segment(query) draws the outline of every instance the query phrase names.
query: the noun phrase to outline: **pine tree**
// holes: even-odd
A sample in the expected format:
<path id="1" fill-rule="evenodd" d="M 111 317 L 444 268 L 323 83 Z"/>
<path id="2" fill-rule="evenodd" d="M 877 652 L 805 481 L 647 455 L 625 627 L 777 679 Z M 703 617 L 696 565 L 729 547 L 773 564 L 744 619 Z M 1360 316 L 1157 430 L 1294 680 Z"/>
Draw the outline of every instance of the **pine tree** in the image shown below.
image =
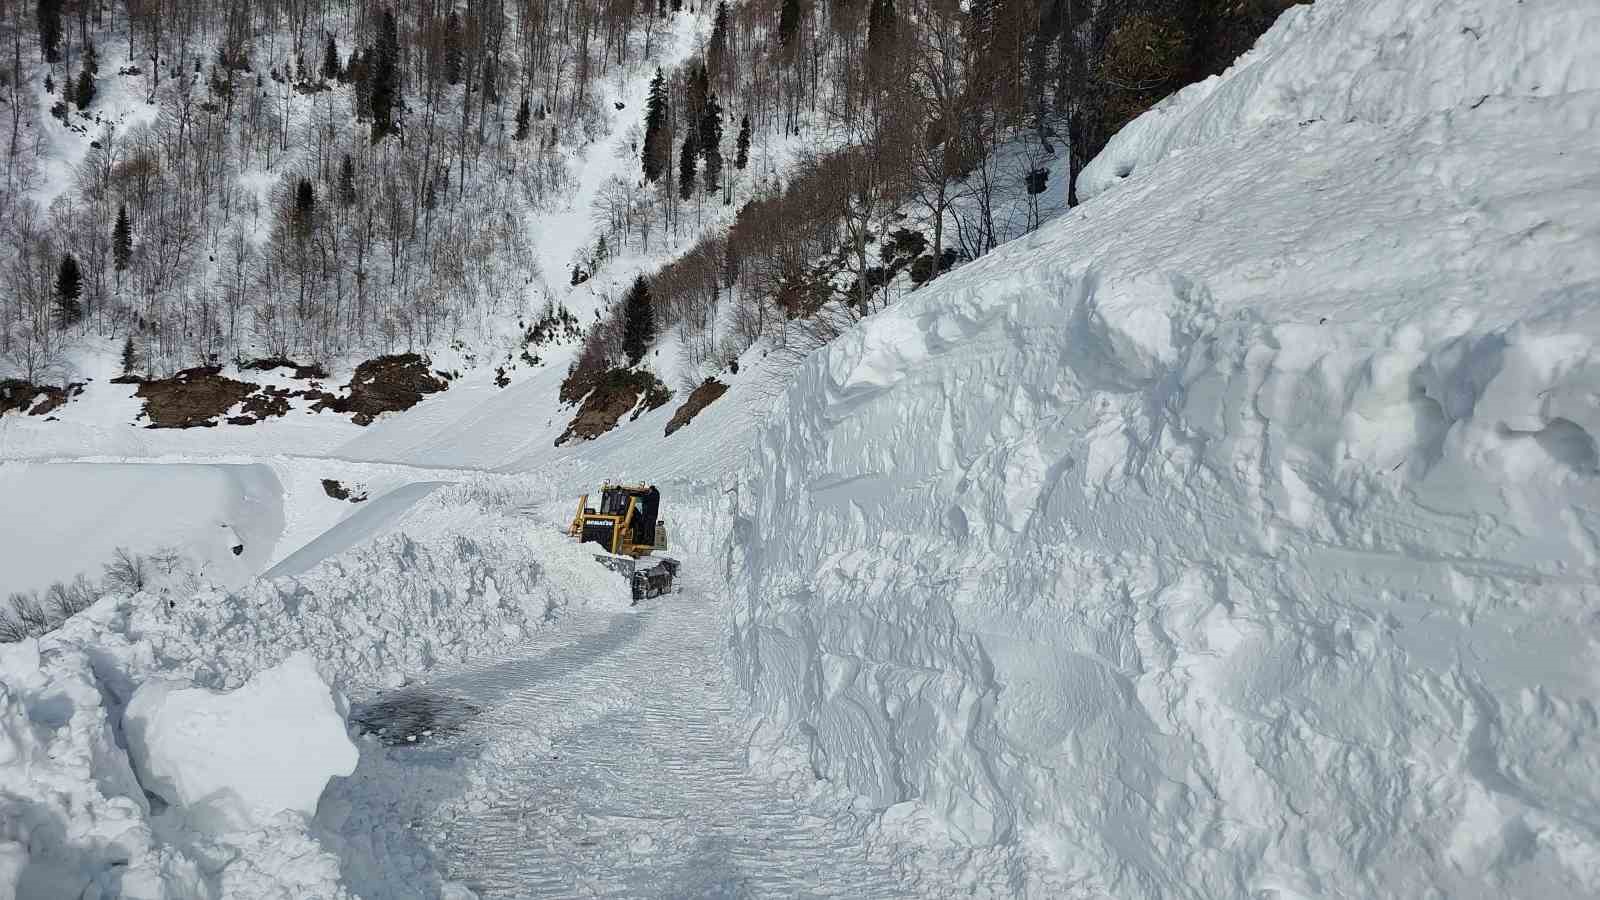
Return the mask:
<path id="1" fill-rule="evenodd" d="M 783 0 L 780 16 L 779 31 L 780 46 L 787 48 L 793 43 L 799 28 L 800 11 L 799 0 Z"/>
<path id="2" fill-rule="evenodd" d="M 658 182 L 665 172 L 670 149 L 667 128 L 668 102 L 664 74 L 660 68 L 652 79 L 647 105 L 646 130 L 641 156 L 644 176 L 648 182 Z"/>
<path id="3" fill-rule="evenodd" d="M 118 283 L 120 288 L 120 281 L 121 273 L 126 270 L 131 260 L 133 246 L 132 239 L 131 226 L 125 204 L 120 206 L 112 237 L 112 246 L 115 271 L 118 273 Z"/>
<path id="4" fill-rule="evenodd" d="M 347 153 L 342 155 L 339 177 L 339 197 L 341 205 L 348 208 L 354 205 L 357 199 L 357 194 L 355 182 L 355 170 L 352 158 Z"/>
<path id="5" fill-rule="evenodd" d="M 80 111 L 87 110 L 94 100 L 96 93 L 96 88 L 94 78 L 87 65 L 80 73 L 75 89 L 74 100 Z"/>
<path id="6" fill-rule="evenodd" d="M 37 9 L 37 21 L 39 33 L 40 46 L 46 61 L 53 64 L 61 61 L 59 52 L 62 33 L 62 24 L 61 17 L 64 0 L 38 0 Z"/>
<path id="7" fill-rule="evenodd" d="M 325 80 L 334 81 L 338 80 L 341 72 L 340 63 L 337 45 L 333 35 L 329 34 L 326 42 L 321 72 L 322 76 Z"/>
<path id="8" fill-rule="evenodd" d="M 398 34 L 393 11 L 386 9 L 383 14 L 377 42 L 372 54 L 370 97 L 373 116 L 372 141 L 376 143 L 386 136 L 396 131 L 393 114 L 399 100 Z"/>
<path id="9" fill-rule="evenodd" d="M 679 160 L 679 191 L 681 199 L 687 200 L 692 197 L 696 179 L 698 149 L 695 134 L 692 130 L 684 140 Z"/>
<path id="10" fill-rule="evenodd" d="M 623 348 L 630 365 L 636 365 L 642 360 L 655 338 L 656 330 L 652 299 L 647 280 L 642 275 L 637 277 L 625 298 L 624 309 Z"/>
<path id="11" fill-rule="evenodd" d="M 121 366 L 123 376 L 132 376 L 134 371 L 138 366 L 138 353 L 131 333 L 125 340 L 121 354 Z"/>
<path id="12" fill-rule="evenodd" d="M 98 55 L 94 42 L 90 39 L 86 44 L 83 54 L 82 61 L 83 68 L 93 76 L 98 76 Z"/>
<path id="13" fill-rule="evenodd" d="M 292 221 L 298 238 L 303 241 L 309 236 L 314 222 L 315 206 L 315 187 L 308 178 L 300 178 L 297 185 L 292 216 Z"/>
<path id="14" fill-rule="evenodd" d="M 497 65 L 495 57 L 491 55 L 484 58 L 482 68 L 483 90 L 483 102 L 493 106 L 499 103 L 497 80 Z"/>
<path id="15" fill-rule="evenodd" d="M 530 127 L 530 103 L 528 98 L 525 94 L 521 99 L 516 118 L 516 123 L 514 135 L 514 141 L 525 141 L 528 136 Z"/>
<path id="16" fill-rule="evenodd" d="M 710 73 L 714 77 L 720 75 L 726 62 L 729 20 L 729 11 L 726 0 L 719 0 L 715 15 L 714 24 L 706 54 Z"/>
<path id="17" fill-rule="evenodd" d="M 461 82 L 464 65 L 464 45 L 462 24 L 456 12 L 452 9 L 447 16 L 445 28 L 445 81 L 452 86 Z"/>
<path id="18" fill-rule="evenodd" d="M 76 325 L 82 319 L 83 313 L 79 299 L 82 292 L 82 279 L 80 267 L 74 256 L 68 252 L 63 258 L 58 271 L 55 287 L 56 304 L 54 314 L 57 326 L 63 329 Z"/>
<path id="19" fill-rule="evenodd" d="M 346 64 L 345 74 L 348 81 L 353 85 L 356 117 L 362 120 L 369 120 L 373 119 L 371 63 L 371 53 L 365 53 L 359 48 L 353 51 Z"/>
<path id="20" fill-rule="evenodd" d="M 870 57 L 874 64 L 882 64 L 889 47 L 893 43 L 896 29 L 896 16 L 893 0 L 873 0 L 869 13 L 868 32 L 868 48 Z"/>
<path id="21" fill-rule="evenodd" d="M 751 128 L 748 113 L 742 116 L 740 128 L 736 141 L 736 153 L 735 168 L 740 171 L 744 170 L 748 163 L 748 157 L 751 140 Z"/>
<path id="22" fill-rule="evenodd" d="M 706 100 L 710 92 L 708 75 L 704 66 L 697 66 L 692 70 L 686 86 L 686 95 L 685 99 L 686 107 L 685 114 L 691 127 L 698 127 L 704 110 Z"/>
<path id="23" fill-rule="evenodd" d="M 699 125 L 699 140 L 702 154 L 705 160 L 704 183 L 706 192 L 710 193 L 719 189 L 721 171 L 723 163 L 720 150 L 722 138 L 722 111 L 714 93 L 707 98 Z"/>

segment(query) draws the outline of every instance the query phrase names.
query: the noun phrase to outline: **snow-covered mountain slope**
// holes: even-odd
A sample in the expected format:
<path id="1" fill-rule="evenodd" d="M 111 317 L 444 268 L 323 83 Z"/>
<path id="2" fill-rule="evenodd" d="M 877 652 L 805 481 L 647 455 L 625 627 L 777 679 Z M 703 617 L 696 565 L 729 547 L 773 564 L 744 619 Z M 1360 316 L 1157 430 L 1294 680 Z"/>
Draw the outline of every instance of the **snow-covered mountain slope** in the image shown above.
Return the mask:
<path id="1" fill-rule="evenodd" d="M 917 799 L 932 805 L 957 841 L 1011 849 L 1027 868 L 1021 883 L 1038 896 L 1593 896 L 1600 887 L 1600 735 L 1593 709 L 1600 644 L 1600 455 L 1600 159 L 1586 149 L 1600 129 L 1600 7 L 1577 0 L 1507 3 L 1324 0 L 1286 16 L 1243 64 L 1136 121 L 1085 174 L 1098 199 L 881 313 L 808 361 L 760 436 L 759 459 L 742 474 L 733 533 L 737 654 L 771 740 L 808 745 L 815 770 L 886 805 Z M 1491 47 L 1477 61 L 1452 45 Z"/>

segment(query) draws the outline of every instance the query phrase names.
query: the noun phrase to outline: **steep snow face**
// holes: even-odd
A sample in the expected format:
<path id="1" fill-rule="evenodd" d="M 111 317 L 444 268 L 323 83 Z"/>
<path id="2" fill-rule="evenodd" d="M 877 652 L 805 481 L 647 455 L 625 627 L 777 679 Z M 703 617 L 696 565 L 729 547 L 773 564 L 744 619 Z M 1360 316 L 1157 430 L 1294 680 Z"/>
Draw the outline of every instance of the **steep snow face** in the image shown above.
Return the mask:
<path id="1" fill-rule="evenodd" d="M 1078 195 L 1088 200 L 1170 154 L 1251 129 L 1291 128 L 1311 122 L 1395 125 L 1433 113 L 1470 106 L 1494 98 L 1545 98 L 1600 88 L 1600 67 L 1593 63 L 1594 48 L 1600 45 L 1600 28 L 1590 0 L 1322 0 L 1290 9 L 1254 48 L 1224 73 L 1179 91 L 1121 131 L 1079 176 Z"/>
<path id="2" fill-rule="evenodd" d="M 1600 454 L 1600 158 L 1580 152 L 1600 126 L 1599 59 L 1580 52 L 1600 13 L 1587 3 L 1433 3 L 1437 16 L 1412 19 L 1404 3 L 1346 0 L 1286 16 L 1256 53 L 1190 104 L 1197 123 L 1180 152 L 1152 153 L 1135 177 L 1052 225 L 948 276 L 812 357 L 759 437 L 759 460 L 739 483 L 730 568 L 736 596 L 735 651 L 770 740 L 802 742 L 818 772 L 888 805 L 920 797 L 960 841 L 1013 849 L 1032 893 L 1054 896 L 1595 896 L 1600 883 L 1600 731 L 1593 705 L 1600 665 Z M 1289 125 L 1271 119 L 1279 95 L 1228 87 L 1307 60 L 1292 80 L 1343 104 L 1374 59 L 1387 59 L 1389 93 L 1429 97 L 1367 119 L 1308 101 Z M 1498 51 L 1483 67 L 1499 75 L 1458 104 L 1439 93 L 1434 52 L 1468 11 Z M 1129 126 L 1153 131 L 1170 108 Z"/>

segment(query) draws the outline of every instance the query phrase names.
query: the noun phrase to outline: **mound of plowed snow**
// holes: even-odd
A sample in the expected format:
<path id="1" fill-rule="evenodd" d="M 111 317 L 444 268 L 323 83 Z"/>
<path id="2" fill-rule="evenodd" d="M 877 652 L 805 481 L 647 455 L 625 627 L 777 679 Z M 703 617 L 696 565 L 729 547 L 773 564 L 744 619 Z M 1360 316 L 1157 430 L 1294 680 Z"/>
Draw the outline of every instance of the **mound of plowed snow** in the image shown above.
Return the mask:
<path id="1" fill-rule="evenodd" d="M 734 547 L 736 653 L 771 738 L 808 746 L 814 770 L 888 805 L 920 798 L 962 844 L 1007 848 L 1029 864 L 1019 885 L 1040 896 L 1594 896 L 1600 888 L 1600 729 L 1592 707 L 1600 661 L 1600 157 L 1582 151 L 1600 131 L 1600 8 L 1581 0 L 1504 3 L 1326 0 L 1288 14 L 1243 63 L 1135 122 L 1085 176 L 1100 196 L 1054 224 L 942 279 L 811 358 L 760 437 L 759 460 L 739 485 Z"/>
<path id="2" fill-rule="evenodd" d="M 105 599 L 42 637 L 0 647 L 0 896 L 343 897 L 340 862 L 317 841 L 307 820 L 330 777 L 350 771 L 353 752 L 330 688 L 357 694 L 524 641 L 574 603 L 626 608 L 630 598 L 624 581 L 548 526 L 508 514 L 499 485 L 470 482 L 434 490 L 390 524 L 391 532 L 341 551 L 294 576 L 257 581 L 231 592 L 210 588 L 188 595 L 173 589 Z"/>
<path id="3" fill-rule="evenodd" d="M 302 651 L 259 673 L 234 692 L 216 692 L 155 679 L 136 690 L 124 715 L 130 755 L 145 789 L 180 809 L 187 823 L 207 831 L 235 831 L 267 823 L 284 811 L 312 816 L 328 779 L 353 773 L 358 753 L 346 733 L 344 717 L 309 654 Z"/>

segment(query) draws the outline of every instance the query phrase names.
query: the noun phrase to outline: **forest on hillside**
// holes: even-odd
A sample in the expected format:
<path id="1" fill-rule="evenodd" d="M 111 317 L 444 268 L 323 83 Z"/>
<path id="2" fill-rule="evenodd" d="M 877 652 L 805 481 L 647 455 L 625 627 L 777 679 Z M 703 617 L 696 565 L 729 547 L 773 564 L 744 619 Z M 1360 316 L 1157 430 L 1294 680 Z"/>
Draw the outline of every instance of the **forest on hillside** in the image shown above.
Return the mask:
<path id="1" fill-rule="evenodd" d="M 656 76 L 649 105 L 631 144 L 649 191 L 619 179 L 598 199 L 594 219 L 603 232 L 602 249 L 649 252 L 659 233 L 702 223 L 708 205 L 736 206 L 722 227 L 699 230 L 699 240 L 630 292 L 648 291 L 654 302 L 652 328 L 675 328 L 687 368 L 722 365 L 762 338 L 796 358 L 894 299 L 893 284 L 918 286 L 1041 225 L 1042 195 L 1054 192 L 1071 207 L 1075 176 L 1121 126 L 1182 85 L 1222 71 L 1293 2 L 1286 0 L 754 0 L 716 5 L 707 41 L 687 63 Z M 627 312 L 639 304 L 617 304 L 613 319 L 593 329 L 578 368 L 584 376 L 638 356 L 629 349 Z M 797 151 L 780 180 L 744 172 L 752 141 L 790 143 Z M 1052 185 L 1048 165 L 1062 156 L 1068 177 Z"/>
<path id="2" fill-rule="evenodd" d="M 679 328 L 700 364 L 786 330 L 790 321 L 846 321 L 884 302 L 879 288 L 903 268 L 918 283 L 1015 235 L 993 221 L 995 199 L 1020 182 L 1028 195 L 1071 188 L 1038 180 L 1039 159 L 1067 153 L 1073 173 L 1127 120 L 1176 87 L 1225 67 L 1288 3 L 1284 0 L 754 0 L 704 7 L 668 0 L 3 0 L 0 20 L 0 129 L 5 157 L 0 226 L 12 251 L 0 264 L 0 371 L 36 382 L 62 377 L 65 354 L 88 338 L 120 345 L 129 374 L 160 375 L 188 366 L 272 355 L 320 361 L 473 340 L 594 272 L 612 254 L 633 253 L 673 260 L 648 280 L 653 329 Z M 528 217 L 571 193 L 569 158 L 605 134 L 611 85 L 654 74 L 650 102 L 627 137 L 636 175 L 604 186 L 591 212 L 595 239 L 568 272 L 538 272 Z M 708 22 L 688 62 L 665 69 L 653 65 L 675 17 L 699 13 Z M 621 312 L 593 328 L 589 364 L 625 360 Z M 794 147 L 782 171 L 756 171 L 751 145 Z"/>

